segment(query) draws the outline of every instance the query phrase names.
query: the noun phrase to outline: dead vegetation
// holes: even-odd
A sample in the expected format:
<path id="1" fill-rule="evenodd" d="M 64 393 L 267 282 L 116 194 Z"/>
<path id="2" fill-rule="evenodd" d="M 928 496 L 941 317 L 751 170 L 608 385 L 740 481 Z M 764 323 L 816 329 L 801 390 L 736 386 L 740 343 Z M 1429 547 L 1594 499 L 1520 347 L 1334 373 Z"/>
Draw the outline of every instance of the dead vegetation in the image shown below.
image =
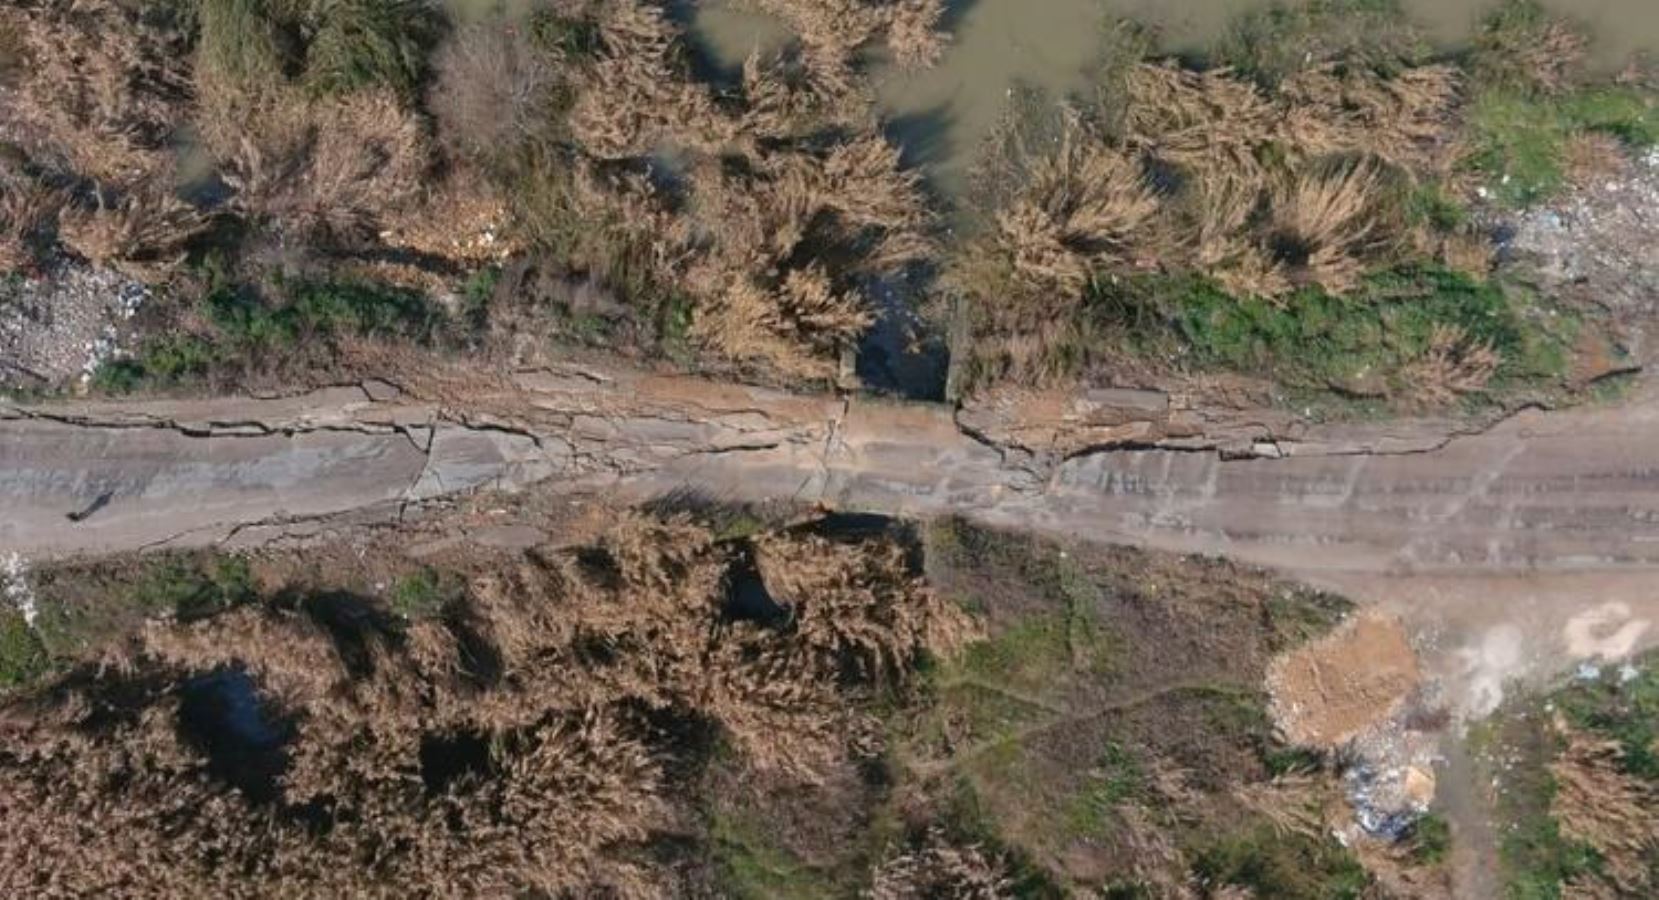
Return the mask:
<path id="1" fill-rule="evenodd" d="M 60 161 L 63 167 L 115 188 L 126 188 L 153 177 L 169 164 L 172 134 L 188 117 L 193 96 L 186 37 L 160 14 L 148 15 L 133 5 L 105 0 L 44 0 L 38 3 L 10 4 L 0 11 L 0 29 L 15 33 L 24 62 L 18 69 L 23 75 L 13 87 L 0 89 L 0 116 L 13 136 L 35 158 Z"/>
<path id="2" fill-rule="evenodd" d="M 898 273 L 931 251 L 929 210 L 916 176 L 901 167 L 898 150 L 883 138 L 847 74 L 826 72 L 803 55 L 751 59 L 745 69 L 741 102 L 718 102 L 708 86 L 691 78 L 678 28 L 653 3 L 610 3 L 592 24 L 592 49 L 563 70 L 573 98 L 562 130 L 532 142 L 506 179 L 521 221 L 536 243 L 566 260 L 574 271 L 596 277 L 648 314 L 652 307 L 689 306 L 687 336 L 720 356 L 800 379 L 833 376 L 840 350 L 858 338 L 874 318 L 867 294 L 871 280 Z"/>
<path id="3" fill-rule="evenodd" d="M 24 269 L 36 262 L 44 236 L 64 202 L 61 194 L 31 179 L 0 176 L 0 271 L 8 272 Z"/>
<path id="4" fill-rule="evenodd" d="M 169 194 L 157 193 L 151 189 L 129 194 L 118 201 L 106 201 L 101 192 L 94 208 L 72 208 L 61 216 L 58 234 L 64 246 L 96 265 L 112 268 L 134 278 L 151 283 L 162 283 L 179 269 L 186 257 L 187 245 L 209 227 L 210 219 L 195 208 Z"/>
<path id="5" fill-rule="evenodd" d="M 899 65 L 914 68 L 930 66 L 942 56 L 950 38 L 939 29 L 946 7 L 944 0 L 744 0 L 749 4 L 788 23 L 808 47 L 816 65 L 831 69 L 848 67 L 854 53 L 877 41 Z"/>
<path id="6" fill-rule="evenodd" d="M 1602 859 L 1599 873 L 1581 875 L 1564 887 L 1567 897 L 1649 897 L 1657 887 L 1652 861 L 1659 852 L 1659 820 L 1653 812 L 1659 808 L 1659 789 L 1651 782 L 1625 771 L 1626 750 L 1620 742 L 1569 730 L 1564 751 L 1549 766 L 1556 786 L 1549 813 L 1559 822 L 1564 837 L 1592 846 Z"/>
<path id="7" fill-rule="evenodd" d="M 1459 398 L 1483 390 L 1496 372 L 1501 359 L 1491 346 L 1471 340 L 1465 332 L 1455 326 L 1439 325 L 1434 328 L 1428 346 L 1422 356 L 1405 367 L 1400 379 L 1411 393 L 1410 400 L 1426 408 L 1442 408 L 1451 404 Z"/>
<path id="8" fill-rule="evenodd" d="M 1267 87 L 1226 69 L 1192 70 L 1170 62 L 1144 62 L 1121 72 L 1122 105 L 1064 110 L 1056 127 L 1032 120 L 1043 114 L 1015 111 L 981 172 L 982 194 L 994 200 L 950 282 L 975 302 L 978 364 L 1025 380 L 1068 367 L 1043 362 L 1045 356 L 1074 354 L 1095 339 L 1076 324 L 1096 285 L 1142 274 L 1203 276 L 1236 297 L 1280 302 L 1295 291 L 1311 287 L 1340 296 L 1354 291 L 1363 277 L 1408 258 L 1413 241 L 1428 240 L 1469 268 L 1480 267 L 1465 235 L 1415 234 L 1403 201 L 1414 186 L 1443 179 L 1461 155 L 1456 139 L 1461 78 L 1450 66 L 1424 65 L 1385 72 L 1347 63 L 1306 66 Z"/>
<path id="9" fill-rule="evenodd" d="M 731 616 L 726 597 L 735 548 L 688 521 L 627 515 L 594 543 L 569 549 L 544 548 L 477 568 L 463 591 L 417 618 L 400 618 L 363 596 L 302 587 L 196 622 L 160 621 L 36 693 L 15 699 L 0 717 L 0 818 L 12 835 L 0 848 L 0 882 L 8 894 L 79 896 L 134 889 L 153 895 L 502 895 L 663 896 L 675 875 L 639 851 L 655 836 L 687 827 L 679 778 L 695 769 L 699 731 L 713 727 L 746 767 L 807 783 L 872 749 L 859 700 L 877 685 L 906 680 L 922 654 L 945 653 L 972 631 L 967 618 L 922 587 L 884 538 L 849 546 L 801 534 L 771 534 L 757 550 L 768 578 L 781 578 L 787 621 L 764 623 Z M 950 866 L 942 848 L 912 869 L 973 870 L 971 850 Z"/>
<path id="10" fill-rule="evenodd" d="M 865 895 L 869 900 L 921 900 L 926 897 L 941 900 L 998 900 L 1009 895 L 1012 883 L 1003 867 L 981 847 L 951 845 L 940 831 L 929 832 L 924 846 L 895 856 L 885 862 L 875 871 L 872 885 Z"/>

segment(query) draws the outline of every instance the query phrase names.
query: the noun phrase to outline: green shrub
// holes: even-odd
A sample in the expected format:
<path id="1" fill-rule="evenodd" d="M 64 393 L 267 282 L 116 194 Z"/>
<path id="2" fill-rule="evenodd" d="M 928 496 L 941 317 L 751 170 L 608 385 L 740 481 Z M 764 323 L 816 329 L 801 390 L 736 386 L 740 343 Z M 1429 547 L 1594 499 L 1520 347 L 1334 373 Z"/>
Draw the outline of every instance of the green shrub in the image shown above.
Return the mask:
<path id="1" fill-rule="evenodd" d="M 200 27 L 198 64 L 210 78 L 218 79 L 224 86 L 253 90 L 265 89 L 284 82 L 297 69 L 299 45 L 296 22 L 283 13 L 291 13 L 291 4 L 269 0 L 200 0 L 197 13 Z"/>
<path id="2" fill-rule="evenodd" d="M 413 621 L 438 616 L 452 602 L 464 595 L 464 586 L 456 577 L 439 572 L 431 568 L 424 568 L 399 578 L 394 584 L 390 593 L 390 606 L 393 612 L 407 620 Z"/>
<path id="3" fill-rule="evenodd" d="M 210 562 L 194 558 L 169 559 L 149 569 L 134 584 L 131 594 L 134 604 L 149 616 L 168 615 L 188 621 L 207 617 L 252 600 L 256 595 L 247 561 L 237 557 L 221 557 Z"/>
<path id="4" fill-rule="evenodd" d="M 0 612 L 0 691 L 28 684 L 45 672 L 49 664 L 45 649 L 38 635 L 20 613 L 9 611 Z"/>
<path id="5" fill-rule="evenodd" d="M 1413 860 L 1423 865 L 1435 865 L 1444 861 L 1450 849 L 1451 839 L 1451 832 L 1449 823 L 1442 815 L 1430 813 L 1422 817 L 1413 825 L 1407 840 Z"/>
<path id="6" fill-rule="evenodd" d="M 416 292 L 363 282 L 304 282 L 284 286 L 284 301 L 272 308 L 250 291 L 221 287 L 208 295 L 203 310 L 228 343 L 244 348 L 278 348 L 295 344 L 303 338 L 324 337 L 346 334 L 373 337 L 399 337 L 424 342 L 433 338 L 442 319 L 442 313 Z"/>
<path id="7" fill-rule="evenodd" d="M 220 358 L 211 344 L 198 336 L 185 334 L 155 336 L 145 341 L 137 353 L 130 358 L 111 360 L 99 366 L 93 375 L 92 388 L 108 393 L 130 393 L 138 390 L 171 387 L 206 375 Z"/>
<path id="8" fill-rule="evenodd" d="M 428 53 L 440 31 L 440 22 L 432 6 L 422 0 L 324 0 L 317 4 L 317 26 L 307 49 L 305 79 L 311 89 L 324 93 L 341 93 L 372 86 L 386 86 L 406 96 L 413 95 L 424 78 Z"/>
<path id="9" fill-rule="evenodd" d="M 1195 861 L 1195 871 L 1206 883 L 1214 885 L 1233 885 L 1253 889 L 1254 896 L 1278 898 L 1282 900 L 1339 900 L 1362 897 L 1370 881 L 1365 869 L 1350 852 L 1330 838 L 1315 838 L 1293 833 L 1283 833 L 1266 824 L 1253 829 L 1221 837 L 1200 851 Z"/>

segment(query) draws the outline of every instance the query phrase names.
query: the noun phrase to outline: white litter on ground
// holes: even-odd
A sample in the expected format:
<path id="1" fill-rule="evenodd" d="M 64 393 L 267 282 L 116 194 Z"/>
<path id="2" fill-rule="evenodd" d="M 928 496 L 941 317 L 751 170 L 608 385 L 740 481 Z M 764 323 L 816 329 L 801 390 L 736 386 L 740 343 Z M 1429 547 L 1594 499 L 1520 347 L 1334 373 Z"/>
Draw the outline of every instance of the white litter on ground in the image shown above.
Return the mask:
<path id="1" fill-rule="evenodd" d="M 33 628 L 39 613 L 37 600 L 29 582 L 27 563 L 20 554 L 13 552 L 6 556 L 0 566 L 0 585 L 7 603 L 20 612 L 28 625 Z"/>

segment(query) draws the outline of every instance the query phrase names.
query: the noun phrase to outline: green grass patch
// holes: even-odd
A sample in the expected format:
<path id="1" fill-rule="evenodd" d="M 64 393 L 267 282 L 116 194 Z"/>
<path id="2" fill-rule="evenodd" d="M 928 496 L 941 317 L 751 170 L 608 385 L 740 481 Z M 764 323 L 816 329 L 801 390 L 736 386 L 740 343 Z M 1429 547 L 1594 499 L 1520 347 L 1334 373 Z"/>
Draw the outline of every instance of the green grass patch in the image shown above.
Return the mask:
<path id="1" fill-rule="evenodd" d="M 1312 286 L 1276 301 L 1233 297 L 1205 278 L 1190 276 L 1147 276 L 1097 284 L 1087 314 L 1100 327 L 1122 334 L 1134 352 L 1179 358 L 1191 369 L 1237 372 L 1269 377 L 1299 394 L 1381 398 L 1410 386 L 1400 383 L 1403 368 L 1424 353 L 1437 326 L 1456 326 L 1474 341 L 1492 346 L 1503 359 L 1489 392 L 1532 382 L 1556 382 L 1566 373 L 1578 322 L 1571 314 L 1539 315 L 1534 295 L 1493 282 L 1482 283 L 1447 269 L 1419 266 L 1370 276 L 1353 295 L 1335 296 Z"/>
<path id="2" fill-rule="evenodd" d="M 1412 826 L 1405 841 L 1412 859 L 1419 864 L 1431 866 L 1440 864 L 1447 858 L 1451 845 L 1451 831 L 1449 822 L 1442 816 L 1436 813 L 1430 813 L 1420 818 Z"/>
<path id="3" fill-rule="evenodd" d="M 1069 802 L 1064 813 L 1068 832 L 1079 837 L 1098 839 L 1109 835 L 1116 820 L 1114 813 L 1120 805 L 1141 799 L 1146 790 L 1145 775 L 1137 758 L 1120 743 L 1113 742 L 1106 745 L 1096 766 L 1086 773 L 1084 785 Z"/>
<path id="4" fill-rule="evenodd" d="M 1251 889 L 1257 897 L 1282 898 L 1286 900 L 1353 900 L 1363 895 L 1370 883 L 1369 875 L 1352 853 L 1328 836 L 1315 838 L 1293 833 L 1282 833 L 1266 823 L 1256 827 L 1219 837 L 1200 849 L 1196 857 L 1195 870 L 1204 883 L 1212 885 L 1233 885 Z"/>
<path id="5" fill-rule="evenodd" d="M 436 617 L 448 606 L 465 595 L 465 584 L 458 576 L 427 567 L 400 577 L 392 586 L 389 595 L 389 606 L 393 612 L 406 620 L 415 621 Z"/>
<path id="6" fill-rule="evenodd" d="M 1495 715 L 1471 727 L 1468 740 L 1472 752 L 1498 784 L 1494 806 L 1494 823 L 1501 837 L 1499 845 L 1499 869 L 1509 900 L 1559 900 L 1564 884 L 1579 876 L 1599 872 L 1602 860 L 1594 848 L 1565 836 L 1549 810 L 1557 787 L 1548 766 L 1563 750 L 1562 736 L 1556 731 L 1544 700 L 1534 697 L 1510 702 Z"/>
<path id="7" fill-rule="evenodd" d="M 710 845 L 726 896 L 742 900 L 812 900 L 839 895 L 830 880 L 770 840 L 763 825 L 732 814 L 714 814 L 710 823 Z"/>
<path id="8" fill-rule="evenodd" d="M 1604 85 L 1582 88 L 1561 96 L 1543 96 L 1516 89 L 1490 89 L 1477 95 L 1467 111 L 1469 133 L 1475 151 L 1467 164 L 1484 177 L 1489 193 L 1499 202 L 1510 207 L 1524 207 L 1547 199 L 1560 191 L 1566 182 L 1565 158 L 1569 141 L 1576 134 L 1599 133 L 1615 136 L 1631 149 L 1640 150 L 1659 144 L 1659 94 L 1633 86 Z"/>
<path id="9" fill-rule="evenodd" d="M 1605 673 L 1603 678 L 1575 682 L 1554 695 L 1553 703 L 1574 726 L 1603 735 L 1619 742 L 1624 751 L 1622 765 L 1629 774 L 1659 783 L 1659 655 L 1651 655 L 1634 668 L 1634 677 L 1626 680 L 1616 672 Z"/>
<path id="10" fill-rule="evenodd" d="M 146 620 L 167 617 L 188 621 L 208 617 L 258 598 L 247 560 L 235 556 L 201 553 L 183 553 L 146 557 L 135 570 L 124 568 L 111 574 L 85 570 L 66 573 L 42 573 L 37 591 L 40 596 L 40 611 L 36 624 L 41 641 L 53 663 L 76 659 L 89 649 L 131 633 Z"/>
<path id="11" fill-rule="evenodd" d="M 252 600 L 256 597 L 249 566 L 243 558 L 226 556 L 212 559 L 190 558 L 169 560 L 155 564 L 134 581 L 130 597 L 133 603 L 148 616 L 169 616 L 186 621 L 206 618 Z"/>
<path id="12" fill-rule="evenodd" d="M 9 611 L 0 612 L 0 692 L 30 684 L 48 670 L 50 662 L 45 647 L 36 631 L 30 626 L 21 613 Z"/>

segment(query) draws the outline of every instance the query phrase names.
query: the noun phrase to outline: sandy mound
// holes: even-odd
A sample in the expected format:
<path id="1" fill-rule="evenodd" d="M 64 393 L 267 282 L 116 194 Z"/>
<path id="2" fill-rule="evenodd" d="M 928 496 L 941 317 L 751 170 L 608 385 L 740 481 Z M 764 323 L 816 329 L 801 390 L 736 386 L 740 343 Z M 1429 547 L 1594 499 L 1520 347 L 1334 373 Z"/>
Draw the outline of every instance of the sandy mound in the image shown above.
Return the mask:
<path id="1" fill-rule="evenodd" d="M 1274 719 L 1289 741 L 1297 744 L 1333 748 L 1390 716 L 1422 679 L 1417 660 L 1401 625 L 1395 620 L 1369 616 L 1355 619 L 1323 639 L 1304 646 L 1276 660 L 1267 675 Z"/>

